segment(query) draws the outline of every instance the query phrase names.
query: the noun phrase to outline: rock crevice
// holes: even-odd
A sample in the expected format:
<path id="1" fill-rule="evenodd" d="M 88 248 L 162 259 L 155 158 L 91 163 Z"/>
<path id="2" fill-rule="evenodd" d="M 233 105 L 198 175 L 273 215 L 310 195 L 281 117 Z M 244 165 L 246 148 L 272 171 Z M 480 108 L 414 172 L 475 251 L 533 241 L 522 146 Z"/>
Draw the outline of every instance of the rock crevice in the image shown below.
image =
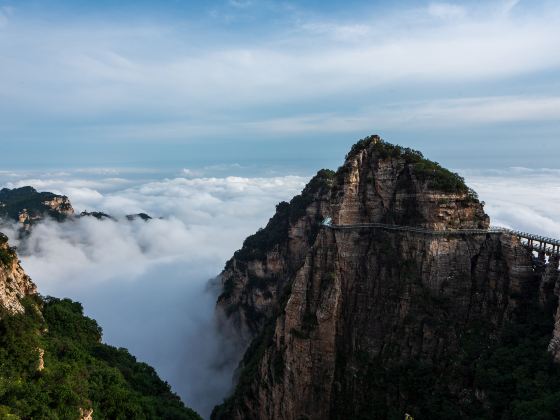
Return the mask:
<path id="1" fill-rule="evenodd" d="M 299 419 L 358 418 L 371 409 L 372 399 L 380 406 L 405 407 L 409 397 L 406 392 L 378 391 L 375 381 L 363 373 L 376 366 L 386 368 L 412 363 L 429 366 L 436 372 L 458 369 L 454 361 L 462 352 L 464 339 L 482 324 L 488 341 L 497 337 L 516 309 L 540 293 L 541 275 L 534 270 L 521 270 L 517 267 L 533 267 L 532 255 L 514 236 L 485 234 L 448 236 L 365 228 L 334 231 L 320 226 L 321 218 L 328 216 L 337 224 L 381 223 L 412 226 L 435 230 L 489 228 L 489 219 L 475 193 L 466 186 L 460 177 L 425 159 L 417 152 L 390 145 L 373 135 L 354 146 L 338 172 L 321 171 L 297 198 L 278 206 L 276 214 L 264 230 L 256 234 L 272 242 L 248 239 L 229 262 L 221 276 L 224 290 L 218 301 L 218 311 L 225 313 L 247 344 L 256 337 L 260 342 L 259 351 L 252 351 L 254 341 L 240 368 L 239 384 L 234 394 L 213 413 L 216 419 L 257 419 L 268 418 Z M 474 385 L 458 380 L 450 383 L 448 391 L 455 395 L 475 395 Z M 560 339 L 554 338 L 550 350 L 558 352 Z M 559 283 L 549 274 L 549 284 Z"/>

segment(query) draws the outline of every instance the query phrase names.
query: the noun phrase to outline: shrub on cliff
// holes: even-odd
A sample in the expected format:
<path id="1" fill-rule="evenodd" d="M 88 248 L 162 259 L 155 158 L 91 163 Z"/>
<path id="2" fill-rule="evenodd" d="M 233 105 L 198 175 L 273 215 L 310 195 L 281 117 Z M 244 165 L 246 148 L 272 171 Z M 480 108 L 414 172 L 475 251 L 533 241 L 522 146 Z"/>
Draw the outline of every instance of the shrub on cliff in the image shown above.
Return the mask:
<path id="1" fill-rule="evenodd" d="M 382 160 L 391 158 L 396 159 L 402 159 L 413 168 L 413 172 L 417 179 L 428 184 L 430 188 L 444 192 L 451 193 L 468 193 L 469 190 L 465 183 L 464 179 L 458 174 L 441 167 L 439 163 L 426 159 L 421 152 L 408 148 L 386 142 L 376 135 L 372 135 L 362 139 L 352 146 L 350 152 L 346 155 L 346 159 L 353 157 L 362 151 L 367 149 L 371 151 L 377 158 Z"/>
<path id="2" fill-rule="evenodd" d="M 29 297 L 24 299 L 25 313 L 14 315 L 4 312 L 0 313 L 0 415 L 6 414 L 2 418 L 71 418 L 78 418 L 80 409 L 93 408 L 95 419 L 158 419 L 162 418 L 194 420 L 201 419 L 198 415 L 184 406 L 178 397 L 171 392 L 169 385 L 161 380 L 150 366 L 139 362 L 124 349 L 118 349 L 101 343 L 101 329 L 94 320 L 84 316 L 81 304 L 66 299 Z M 44 369 L 39 370 L 40 349 L 44 349 Z M 42 306 L 42 315 L 36 308 Z"/>
<path id="3" fill-rule="evenodd" d="M 10 266 L 16 257 L 15 251 L 13 247 L 8 247 L 8 240 L 7 236 L 0 232 L 0 265 L 5 267 Z"/>
<path id="4" fill-rule="evenodd" d="M 277 205 L 275 214 L 269 221 L 265 228 L 259 230 L 254 234 L 246 238 L 241 249 L 235 252 L 234 257 L 239 261 L 245 262 L 254 259 L 264 259 L 267 252 L 273 249 L 273 247 L 286 241 L 290 224 L 295 222 L 305 215 L 307 207 L 315 200 L 317 194 L 320 194 L 331 187 L 335 178 L 335 171 L 324 169 L 319 171 L 310 181 L 303 190 L 301 194 L 296 196 L 289 202 L 282 202 Z M 231 259 L 225 269 L 229 268 L 232 261 Z"/>

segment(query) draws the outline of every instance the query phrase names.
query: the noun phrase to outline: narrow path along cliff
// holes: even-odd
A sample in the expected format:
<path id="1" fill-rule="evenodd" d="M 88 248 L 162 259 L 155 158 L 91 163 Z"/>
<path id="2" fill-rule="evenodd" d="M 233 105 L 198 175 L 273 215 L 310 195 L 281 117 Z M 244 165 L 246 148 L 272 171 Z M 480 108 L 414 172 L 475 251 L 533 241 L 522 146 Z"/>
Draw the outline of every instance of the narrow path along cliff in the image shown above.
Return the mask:
<path id="1" fill-rule="evenodd" d="M 357 142 L 338 171 L 321 170 L 298 196 L 280 204 L 266 227 L 247 239 L 227 264 L 221 275 L 222 292 L 216 307 L 224 333 L 247 349 L 240 364 L 237 385 L 231 396 L 213 411 L 214 419 L 374 419 L 403 418 L 407 413 L 417 419 L 456 418 L 531 418 L 534 412 L 552 416 L 560 406 L 560 369 L 552 360 L 559 358 L 560 340 L 558 241 L 491 227 L 477 194 L 466 186 L 461 177 L 424 158 L 419 152 L 386 143 L 375 135 Z"/>

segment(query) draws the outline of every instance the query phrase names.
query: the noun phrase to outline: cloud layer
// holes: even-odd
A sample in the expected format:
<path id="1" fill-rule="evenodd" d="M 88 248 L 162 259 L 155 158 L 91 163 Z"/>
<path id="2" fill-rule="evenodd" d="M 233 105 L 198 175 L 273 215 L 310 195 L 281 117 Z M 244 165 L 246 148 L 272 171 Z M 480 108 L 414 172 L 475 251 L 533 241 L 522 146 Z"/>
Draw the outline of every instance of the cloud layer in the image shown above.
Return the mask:
<path id="1" fill-rule="evenodd" d="M 85 218 L 62 224 L 45 222 L 34 229 L 26 247 L 20 250 L 24 267 L 38 284 L 41 293 L 70 297 L 83 302 L 87 314 L 97 319 L 104 329 L 106 342 L 127 348 L 142 360 L 152 364 L 183 398 L 185 402 L 205 415 L 230 389 L 231 374 L 236 362 L 228 351 L 233 351 L 214 334 L 212 326 L 215 291 L 208 287 L 208 281 L 220 272 L 225 262 L 242 243 L 245 237 L 263 225 L 272 216 L 276 202 L 289 199 L 301 190 L 307 178 L 293 176 L 252 178 L 234 177 L 209 178 L 183 177 L 146 181 L 115 170 L 79 171 L 81 177 L 68 173 L 30 174 L 26 177 L 13 173 L 0 174 L 10 180 L 10 186 L 32 185 L 40 189 L 68 194 L 76 209 L 103 210 L 118 216 L 143 211 L 157 217 L 148 223 L 138 220 L 131 222 Z M 464 171 L 467 180 L 487 203 L 486 208 L 495 224 L 560 238 L 560 188 L 555 181 L 560 174 L 558 170 L 513 168 L 506 171 Z"/>
<path id="2" fill-rule="evenodd" d="M 560 220 L 558 216 L 560 209 L 560 186 L 557 181 L 560 174 L 560 170 L 552 169 L 535 170 L 524 168 L 513 168 L 508 171 L 487 172 L 482 174 L 467 174 L 467 181 L 479 194 L 481 199 L 486 201 L 486 210 L 495 225 L 502 226 L 555 238 L 560 238 Z"/>
<path id="3" fill-rule="evenodd" d="M 42 190 L 53 190 L 68 194 L 77 210 L 85 208 L 103 210 L 117 216 L 145 211 L 157 218 L 147 223 L 139 219 L 131 222 L 83 218 L 61 224 L 52 222 L 37 225 L 20 253 L 25 269 L 38 285 L 41 293 L 57 296 L 68 296 L 83 303 L 87 314 L 97 319 L 104 330 L 104 339 L 110 344 L 126 347 L 141 360 L 152 364 L 183 398 L 186 403 L 205 415 L 230 390 L 232 370 L 238 361 L 228 358 L 228 347 L 213 332 L 213 310 L 216 297 L 215 290 L 208 289 L 208 281 L 220 272 L 225 262 L 242 243 L 244 238 L 266 223 L 273 214 L 276 202 L 289 199 L 301 189 L 305 179 L 289 176 L 273 178 L 175 178 L 130 185 L 134 181 L 111 178 L 72 180 L 42 178 L 13 181 L 11 186 L 31 184 Z M 8 232 L 13 239 L 16 235 L 13 230 Z M 125 188 L 114 191 L 123 184 Z"/>

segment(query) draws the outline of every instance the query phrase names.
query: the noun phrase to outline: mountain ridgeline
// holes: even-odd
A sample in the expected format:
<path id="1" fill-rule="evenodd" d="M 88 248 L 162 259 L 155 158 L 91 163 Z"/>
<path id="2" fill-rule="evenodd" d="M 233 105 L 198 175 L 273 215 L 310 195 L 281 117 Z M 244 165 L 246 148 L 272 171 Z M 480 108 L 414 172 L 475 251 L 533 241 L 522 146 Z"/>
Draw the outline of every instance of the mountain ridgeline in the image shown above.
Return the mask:
<path id="1" fill-rule="evenodd" d="M 20 226 L 21 232 L 30 232 L 34 225 L 45 220 L 54 220 L 60 222 L 75 220 L 82 218 L 90 217 L 99 220 L 107 220 L 118 221 L 118 219 L 110 215 L 100 211 L 86 211 L 76 214 L 71 202 L 67 196 L 55 194 L 51 192 L 40 192 L 30 186 L 25 186 L 13 189 L 5 188 L 0 189 L 0 222 L 18 222 Z M 138 220 L 148 221 L 153 218 L 145 213 L 127 214 L 123 220 L 131 221 Z"/>
<path id="2" fill-rule="evenodd" d="M 338 171 L 321 170 L 292 201 L 280 203 L 266 227 L 246 239 L 220 275 L 223 288 L 216 307 L 224 332 L 239 337 L 247 349 L 238 368 L 236 387 L 230 396 L 213 411 L 213 419 L 403 419 L 407 413 L 417 419 L 554 419 L 560 412 L 560 368 L 554 361 L 560 347 L 560 316 L 556 315 L 560 287 L 557 257 L 551 257 L 547 264 L 538 264 L 517 237 L 504 233 L 484 233 L 491 224 L 475 192 L 468 188 L 460 176 L 423 157 L 421 153 L 384 142 L 375 135 L 354 144 Z M 396 230 L 356 226 L 374 223 L 424 229 Z M 322 226 L 321 220 L 330 216 L 335 228 Z M 471 229 L 478 233 L 445 233 Z M 355 228 L 337 229 L 336 225 L 351 225 Z"/>
<path id="3" fill-rule="evenodd" d="M 58 221 L 62 221 L 74 214 L 74 210 L 71 205 L 68 197 L 54 194 L 50 192 L 38 192 L 30 186 L 12 189 L 4 188 L 0 190 L 0 218 L 17 221 L 26 226 L 44 218 L 46 216 L 50 217 Z"/>

